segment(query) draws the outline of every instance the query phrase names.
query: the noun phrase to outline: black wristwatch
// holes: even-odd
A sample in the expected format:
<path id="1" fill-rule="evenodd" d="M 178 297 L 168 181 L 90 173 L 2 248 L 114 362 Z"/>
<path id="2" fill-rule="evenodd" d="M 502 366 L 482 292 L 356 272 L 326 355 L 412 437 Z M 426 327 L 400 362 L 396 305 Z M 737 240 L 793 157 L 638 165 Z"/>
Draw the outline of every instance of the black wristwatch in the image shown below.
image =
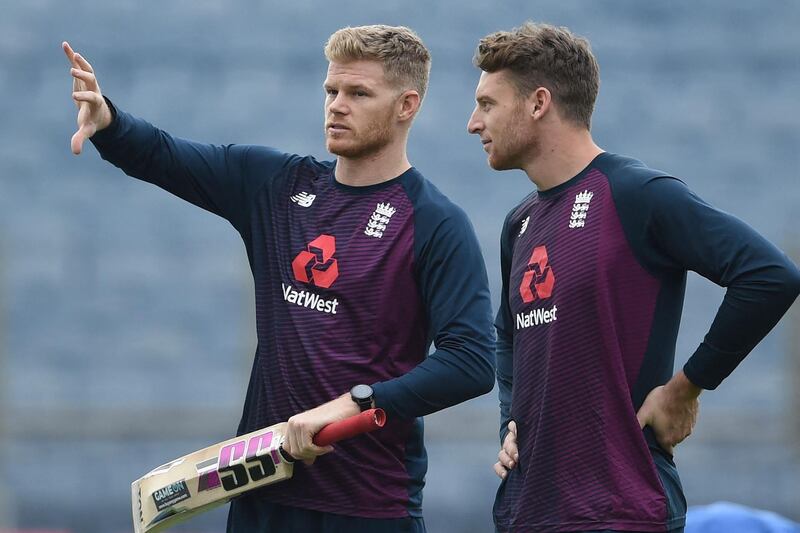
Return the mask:
<path id="1" fill-rule="evenodd" d="M 350 392 L 351 398 L 359 407 L 361 412 L 365 411 L 372 408 L 373 394 L 373 389 L 368 385 L 364 384 L 360 384 L 353 387 Z"/>

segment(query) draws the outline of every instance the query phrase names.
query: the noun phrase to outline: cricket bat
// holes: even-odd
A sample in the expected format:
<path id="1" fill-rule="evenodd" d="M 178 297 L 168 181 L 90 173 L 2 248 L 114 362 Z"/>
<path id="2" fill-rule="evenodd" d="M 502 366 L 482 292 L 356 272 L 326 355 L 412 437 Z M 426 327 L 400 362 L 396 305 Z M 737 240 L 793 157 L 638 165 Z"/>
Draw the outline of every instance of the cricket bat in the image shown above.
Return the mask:
<path id="1" fill-rule="evenodd" d="M 247 491 L 289 479 L 293 476 L 293 461 L 281 448 L 286 428 L 285 421 L 199 450 L 158 467 L 132 483 L 132 513 L 135 533 L 156 533 L 222 504 Z M 314 445 L 325 446 L 382 427 L 387 419 L 382 409 L 371 409 L 351 417 L 325 426 L 313 439 Z"/>

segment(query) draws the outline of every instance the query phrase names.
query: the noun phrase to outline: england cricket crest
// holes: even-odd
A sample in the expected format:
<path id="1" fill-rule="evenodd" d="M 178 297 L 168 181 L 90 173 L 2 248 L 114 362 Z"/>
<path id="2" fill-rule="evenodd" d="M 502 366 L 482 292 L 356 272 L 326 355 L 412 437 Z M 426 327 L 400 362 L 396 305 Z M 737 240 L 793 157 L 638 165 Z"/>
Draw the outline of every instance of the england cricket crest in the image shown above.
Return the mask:
<path id="1" fill-rule="evenodd" d="M 590 202 L 594 193 L 585 189 L 584 191 L 576 195 L 569 223 L 569 228 L 573 229 L 578 228 L 584 228 L 588 212 Z"/>
<path id="2" fill-rule="evenodd" d="M 364 232 L 365 235 L 377 238 L 381 238 L 386 230 L 392 216 L 396 213 L 396 209 L 390 205 L 392 204 L 388 203 L 378 203 L 368 222 Z"/>

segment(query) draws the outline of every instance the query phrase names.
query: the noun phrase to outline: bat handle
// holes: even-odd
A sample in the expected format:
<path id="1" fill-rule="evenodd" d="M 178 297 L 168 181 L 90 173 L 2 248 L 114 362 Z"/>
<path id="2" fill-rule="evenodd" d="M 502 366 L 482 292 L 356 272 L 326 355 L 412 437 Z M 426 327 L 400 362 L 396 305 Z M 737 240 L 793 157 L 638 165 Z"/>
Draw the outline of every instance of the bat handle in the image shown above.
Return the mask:
<path id="1" fill-rule="evenodd" d="M 320 446 L 326 446 L 355 436 L 361 434 L 373 431 L 384 426 L 386 421 L 386 414 L 381 408 L 375 408 L 364 411 L 357 415 L 329 424 L 324 427 L 316 434 L 312 440 L 315 445 Z M 288 462 L 293 462 L 295 459 L 281 448 L 280 453 Z"/>
<path id="2" fill-rule="evenodd" d="M 326 446 L 342 440 L 350 438 L 360 434 L 370 432 L 379 428 L 383 427 L 386 421 L 386 414 L 382 409 L 377 408 L 364 411 L 357 415 L 352 416 L 340 421 L 329 424 L 321 429 L 313 438 L 313 443 L 318 446 Z"/>

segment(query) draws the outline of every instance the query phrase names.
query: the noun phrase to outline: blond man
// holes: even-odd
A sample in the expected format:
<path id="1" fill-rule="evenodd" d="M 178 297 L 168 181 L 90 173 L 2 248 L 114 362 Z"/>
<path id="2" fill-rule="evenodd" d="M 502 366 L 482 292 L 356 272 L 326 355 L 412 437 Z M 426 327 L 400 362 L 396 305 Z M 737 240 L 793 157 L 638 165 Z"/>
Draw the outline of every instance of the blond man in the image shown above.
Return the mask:
<path id="1" fill-rule="evenodd" d="M 503 289 L 497 320 L 497 375 L 501 407 L 501 449 L 494 470 L 502 480 L 493 508 L 498 532 L 683 531 L 686 503 L 673 459 L 673 447 L 687 437 L 695 424 L 701 390 L 716 388 L 778 321 L 800 291 L 800 273 L 790 260 L 749 226 L 699 199 L 679 180 L 631 158 L 607 152 L 596 145 L 589 130 L 599 83 L 599 69 L 588 42 L 563 28 L 529 22 L 522 27 L 489 35 L 480 41 L 474 62 L 483 71 L 476 91 L 477 105 L 468 123 L 469 132 L 479 135 L 492 169 L 523 169 L 536 189 L 507 215 L 501 237 L 501 269 Z M 687 270 L 693 270 L 728 289 L 708 334 L 681 370 L 672 375 Z"/>
<path id="2" fill-rule="evenodd" d="M 78 154 L 89 137 L 102 157 L 132 176 L 150 182 L 229 221 L 244 240 L 255 282 L 258 345 L 238 434 L 289 419 L 285 449 L 307 464 L 296 464 L 293 481 L 234 500 L 229 514 L 228 531 L 238 533 L 298 531 L 424 531 L 421 507 L 426 461 L 420 417 L 490 391 L 493 385 L 494 357 L 488 284 L 479 245 L 466 216 L 410 165 L 406 152 L 407 136 L 427 89 L 430 54 L 416 34 L 405 27 L 367 26 L 338 30 L 324 48 L 329 65 L 325 82 L 325 142 L 336 161 L 323 161 L 257 146 L 215 146 L 178 139 L 124 112 L 103 97 L 90 64 L 64 43 L 72 68 L 79 127 L 72 139 L 72 151 Z M 384 408 L 389 421 L 383 430 L 323 449 L 312 444 L 311 437 L 324 425 L 373 406 Z M 431 341 L 437 349 L 428 355 Z"/>

